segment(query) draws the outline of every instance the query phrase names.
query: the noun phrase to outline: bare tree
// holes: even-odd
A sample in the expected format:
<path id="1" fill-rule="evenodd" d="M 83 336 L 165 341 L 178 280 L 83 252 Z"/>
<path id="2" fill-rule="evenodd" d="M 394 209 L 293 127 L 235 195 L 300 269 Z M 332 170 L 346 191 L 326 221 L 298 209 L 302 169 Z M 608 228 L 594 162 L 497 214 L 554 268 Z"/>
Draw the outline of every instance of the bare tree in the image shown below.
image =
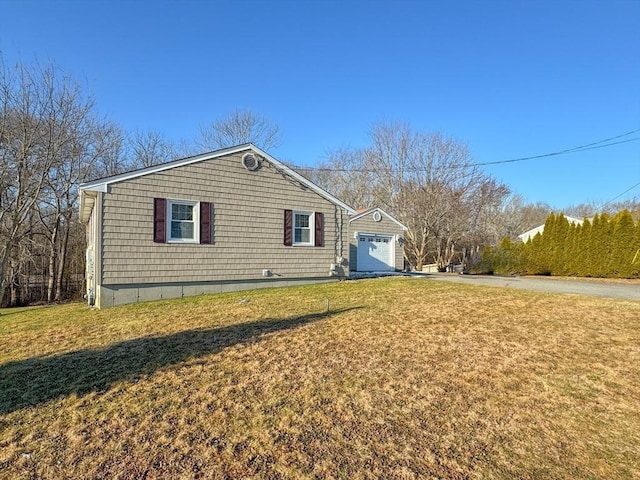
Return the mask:
<path id="1" fill-rule="evenodd" d="M 152 166 L 167 162 L 178 157 L 178 149 L 173 143 L 164 138 L 162 134 L 156 131 L 143 132 L 141 131 L 136 131 L 128 137 L 128 145 L 131 152 L 131 159 L 133 166 L 139 168 Z"/>
<path id="2" fill-rule="evenodd" d="M 78 185 L 94 176 L 102 176 L 101 165 L 107 160 L 118 157 L 118 151 L 120 147 L 121 133 L 118 127 L 106 121 L 96 119 L 92 112 L 94 104 L 86 103 L 75 111 L 75 120 L 69 125 L 66 134 L 68 138 L 64 152 L 54 164 L 50 170 L 39 206 L 38 211 L 43 226 L 47 232 L 50 243 L 48 270 L 47 302 L 61 301 L 63 297 L 63 282 L 69 246 L 69 236 L 74 224 L 77 220 L 78 198 Z M 116 170 L 127 168 L 123 165 Z"/>
<path id="3" fill-rule="evenodd" d="M 30 67 L 20 64 L 9 70 L 3 63 L 1 67 L 0 93 L 0 304 L 4 301 L 7 279 L 11 280 L 12 303 L 17 295 L 17 284 L 22 276 L 27 289 L 33 281 L 33 271 L 37 270 L 46 280 L 46 301 L 60 300 L 67 255 L 70 230 L 77 221 L 78 184 L 83 181 L 106 174 L 118 173 L 123 170 L 122 137 L 119 127 L 96 118 L 92 99 L 84 95 L 78 84 L 62 74 L 52 65 Z"/>
<path id="4" fill-rule="evenodd" d="M 401 123 L 380 123 L 371 128 L 369 146 L 358 151 L 348 150 L 332 157 L 315 178 L 326 189 L 343 198 L 366 202 L 365 206 L 380 206 L 398 218 L 409 229 L 405 237 L 405 254 L 410 263 L 420 270 L 427 261 L 434 261 L 442 268 L 458 255 L 462 261 L 478 239 L 485 213 L 497 207 L 508 192 L 507 188 L 487 175 L 473 164 L 468 148 L 457 140 L 438 133 L 415 131 L 409 125 Z"/>
<path id="5" fill-rule="evenodd" d="M 74 119 L 78 108 L 83 109 L 84 105 L 80 100 L 78 87 L 65 78 L 58 78 L 54 66 L 31 68 L 18 64 L 14 71 L 9 71 L 3 63 L 0 80 L 0 162 L 0 304 L 3 300 L 6 287 L 6 276 L 9 259 L 20 239 L 28 233 L 25 229 L 30 213 L 39 200 L 41 192 L 46 184 L 51 168 L 60 158 L 68 144 L 67 130 Z"/>
<path id="6" fill-rule="evenodd" d="M 321 163 L 318 167 L 297 167 L 300 173 L 315 183 L 324 187 L 350 206 L 357 208 L 367 208 L 375 206 L 377 201 L 371 187 L 374 183 L 375 171 L 367 167 L 364 150 L 351 148 L 339 148 L 330 152 L 326 161 Z"/>
<path id="7" fill-rule="evenodd" d="M 581 218 L 586 217 L 591 218 L 597 213 L 606 213 L 613 216 L 622 211 L 627 210 L 632 214 L 632 218 L 637 221 L 640 217 L 640 198 L 635 197 L 626 200 L 618 201 L 611 201 L 604 203 L 592 201 L 573 206 L 569 206 L 562 212 L 574 217 Z"/>
<path id="8" fill-rule="evenodd" d="M 282 145 L 282 136 L 279 126 L 270 119 L 258 115 L 249 110 L 241 110 L 237 109 L 225 117 L 214 120 L 210 125 L 200 125 L 200 139 L 196 142 L 202 150 L 214 150 L 251 142 L 257 146 L 266 150 L 272 149 Z"/>
<path id="9" fill-rule="evenodd" d="M 513 241 L 522 233 L 540 225 L 544 224 L 549 214 L 553 212 L 553 208 L 549 204 L 542 202 L 538 202 L 534 204 L 526 203 L 522 196 L 518 194 L 512 194 L 505 198 L 496 215 L 491 221 L 487 222 L 489 237 L 489 243 L 495 246 L 499 245 L 504 238 L 508 238 Z"/>

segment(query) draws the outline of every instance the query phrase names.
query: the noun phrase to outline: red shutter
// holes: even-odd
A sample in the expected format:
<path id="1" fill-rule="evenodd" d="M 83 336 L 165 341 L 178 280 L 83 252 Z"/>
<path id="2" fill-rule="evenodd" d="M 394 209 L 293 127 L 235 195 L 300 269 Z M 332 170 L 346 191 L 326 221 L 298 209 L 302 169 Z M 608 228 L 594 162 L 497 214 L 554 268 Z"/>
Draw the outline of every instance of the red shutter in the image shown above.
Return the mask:
<path id="1" fill-rule="evenodd" d="M 315 212 L 315 247 L 321 247 L 323 246 L 324 216 L 322 212 Z"/>
<path id="2" fill-rule="evenodd" d="M 293 214 L 292 210 L 284 210 L 284 246 L 292 246 L 293 242 Z"/>
<path id="3" fill-rule="evenodd" d="M 166 199 L 162 198 L 154 198 L 154 236 L 153 241 L 156 243 L 166 243 Z"/>
<path id="4" fill-rule="evenodd" d="M 200 202 L 200 244 L 212 244 L 212 204 L 209 202 Z"/>

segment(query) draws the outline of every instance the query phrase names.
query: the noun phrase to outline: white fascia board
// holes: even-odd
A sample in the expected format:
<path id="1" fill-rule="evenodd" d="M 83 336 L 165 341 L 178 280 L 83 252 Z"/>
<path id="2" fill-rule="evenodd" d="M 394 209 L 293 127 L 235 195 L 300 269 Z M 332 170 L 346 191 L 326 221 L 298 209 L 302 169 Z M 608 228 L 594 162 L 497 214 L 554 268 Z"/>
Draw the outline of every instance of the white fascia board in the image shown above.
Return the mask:
<path id="1" fill-rule="evenodd" d="M 96 198 L 98 194 L 96 190 L 85 190 L 80 192 L 80 207 L 79 209 L 80 219 L 82 223 L 88 223 L 90 216 L 95 204 Z"/>
<path id="2" fill-rule="evenodd" d="M 98 183 L 94 185 L 82 184 L 79 186 L 79 190 L 82 191 L 88 191 L 101 192 L 106 193 L 108 190 L 108 183 Z"/>
<path id="3" fill-rule="evenodd" d="M 79 188 L 87 190 L 94 190 L 106 192 L 106 187 L 101 186 L 124 181 L 154 173 L 160 172 L 174 168 L 194 163 L 244 151 L 254 148 L 252 144 L 244 144 L 238 146 L 232 147 L 194 156 L 176 160 L 158 165 L 99 179 L 81 184 Z"/>
<path id="4" fill-rule="evenodd" d="M 378 207 L 374 207 L 369 209 L 352 216 L 349 220 L 350 223 L 360 218 L 362 218 L 376 211 L 377 211 L 386 216 L 390 220 L 395 223 L 400 227 L 401 227 L 403 231 L 407 231 L 409 228 L 404 225 L 382 209 Z"/>
<path id="5" fill-rule="evenodd" d="M 379 208 L 377 207 L 374 207 L 367 209 L 358 213 L 357 213 L 349 219 L 350 222 L 354 220 L 356 220 L 365 216 L 377 210 Z"/>
<path id="6" fill-rule="evenodd" d="M 277 168 L 281 169 L 285 173 L 313 191 L 323 197 L 345 210 L 348 215 L 351 215 L 355 213 L 354 209 L 343 202 L 320 187 L 270 155 L 257 147 L 251 144 L 251 148 L 259 155 L 265 158 Z"/>
<path id="7" fill-rule="evenodd" d="M 364 236 L 368 236 L 384 238 L 392 238 L 396 236 L 395 234 L 387 233 L 376 233 L 364 231 L 358 231 L 354 232 L 354 238 L 356 238 L 361 235 Z"/>
<path id="8" fill-rule="evenodd" d="M 109 184 L 120 182 L 154 173 L 160 172 L 174 168 L 220 157 L 250 150 L 266 159 L 277 168 L 303 185 L 345 210 L 348 215 L 354 214 L 355 210 L 317 185 L 296 172 L 258 147 L 250 143 L 245 144 L 178 160 L 159 165 L 100 179 L 85 183 L 80 185 L 80 190 L 91 190 L 107 192 Z"/>

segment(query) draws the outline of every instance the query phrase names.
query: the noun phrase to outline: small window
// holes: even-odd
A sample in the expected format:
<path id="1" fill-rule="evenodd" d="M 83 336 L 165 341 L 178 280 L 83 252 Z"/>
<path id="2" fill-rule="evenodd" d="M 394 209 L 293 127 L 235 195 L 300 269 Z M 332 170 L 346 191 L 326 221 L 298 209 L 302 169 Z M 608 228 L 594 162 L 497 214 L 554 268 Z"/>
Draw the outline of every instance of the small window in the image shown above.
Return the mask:
<path id="1" fill-rule="evenodd" d="M 180 243 L 213 244 L 213 203 L 204 201 L 194 201 L 172 200 L 164 198 L 153 198 L 153 243 Z"/>
<path id="2" fill-rule="evenodd" d="M 324 247 L 324 214 L 321 212 L 315 212 L 297 211 L 286 209 L 284 212 L 284 235 L 283 242 L 285 246 L 307 246 Z"/>
<path id="3" fill-rule="evenodd" d="M 309 212 L 294 212 L 294 222 L 293 226 L 294 232 L 294 238 L 293 245 L 313 245 L 313 214 Z"/>
<path id="4" fill-rule="evenodd" d="M 168 220 L 167 224 L 168 234 L 168 240 L 171 242 L 199 242 L 199 228 L 198 202 L 167 200 Z"/>

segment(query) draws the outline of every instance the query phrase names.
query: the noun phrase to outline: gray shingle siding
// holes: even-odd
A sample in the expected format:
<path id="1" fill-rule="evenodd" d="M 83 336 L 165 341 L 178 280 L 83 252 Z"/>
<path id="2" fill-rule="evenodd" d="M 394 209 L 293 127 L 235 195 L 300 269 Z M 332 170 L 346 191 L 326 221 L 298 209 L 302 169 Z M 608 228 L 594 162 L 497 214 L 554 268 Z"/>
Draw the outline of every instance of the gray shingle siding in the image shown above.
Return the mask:
<path id="1" fill-rule="evenodd" d="M 328 278 L 337 256 L 347 257 L 348 217 L 342 209 L 287 175 L 265 159 L 260 170 L 250 172 L 243 167 L 241 153 L 203 161 L 110 184 L 102 204 L 102 240 L 101 285 L 133 286 L 159 283 L 172 284 L 259 280 L 264 283 L 263 270 L 267 269 L 274 273 L 274 280 Z M 153 243 L 153 205 L 156 197 L 172 199 L 212 202 L 213 216 L 211 245 L 191 244 Z M 283 213 L 286 208 L 324 213 L 324 247 L 286 247 L 283 243 Z"/>

